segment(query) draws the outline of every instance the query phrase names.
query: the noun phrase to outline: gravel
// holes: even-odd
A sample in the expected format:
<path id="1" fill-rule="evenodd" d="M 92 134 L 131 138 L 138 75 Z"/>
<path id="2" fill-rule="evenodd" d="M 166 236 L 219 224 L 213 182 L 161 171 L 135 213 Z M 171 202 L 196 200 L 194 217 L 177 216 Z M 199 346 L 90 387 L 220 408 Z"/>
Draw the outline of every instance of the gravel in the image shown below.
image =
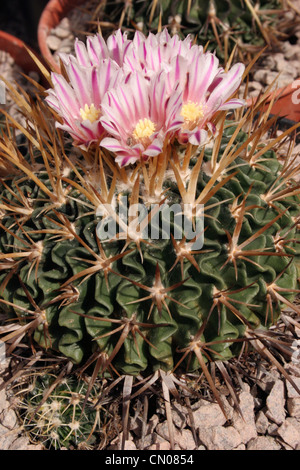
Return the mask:
<path id="1" fill-rule="evenodd" d="M 15 63 L 13 58 L 7 52 L 0 50 L 0 82 L 1 90 L 0 113 L 0 119 L 1 117 L 1 109 L 5 110 L 8 114 L 24 126 L 26 126 L 26 121 L 18 106 L 16 104 L 13 98 L 1 78 L 3 78 L 11 84 L 16 84 L 15 88 L 20 92 L 19 86 L 27 93 L 34 97 L 35 87 L 21 74 L 25 72 Z M 29 77 L 39 83 L 40 78 L 37 72 L 33 71 L 28 73 Z M 18 134 L 20 130 L 15 133 Z"/>
<path id="2" fill-rule="evenodd" d="M 226 412 L 227 420 L 221 410 L 219 405 L 205 399 L 200 399 L 191 404 L 193 420 L 191 424 L 187 407 L 183 404 L 171 399 L 175 450 L 300 450 L 300 396 L 288 380 L 279 374 L 276 368 L 260 359 L 260 372 L 251 382 L 247 378 L 240 380 L 241 388 L 237 394 L 240 411 L 236 409 L 232 397 L 222 389 L 222 402 Z M 160 401 L 148 421 L 145 435 L 143 435 L 143 421 L 139 415 L 130 417 L 129 424 L 129 431 L 125 445 L 125 450 L 170 450 L 169 430 L 164 407 Z M 15 408 L 16 398 L 9 396 L 3 389 L 0 393 L 0 450 L 42 450 L 44 445 L 31 443 L 29 438 L 24 432 L 17 416 Z M 300 363 L 294 361 L 285 363 L 285 369 L 298 386 L 300 382 Z M 109 442 L 105 450 L 119 450 L 122 439 L 122 432 L 120 435 Z"/>

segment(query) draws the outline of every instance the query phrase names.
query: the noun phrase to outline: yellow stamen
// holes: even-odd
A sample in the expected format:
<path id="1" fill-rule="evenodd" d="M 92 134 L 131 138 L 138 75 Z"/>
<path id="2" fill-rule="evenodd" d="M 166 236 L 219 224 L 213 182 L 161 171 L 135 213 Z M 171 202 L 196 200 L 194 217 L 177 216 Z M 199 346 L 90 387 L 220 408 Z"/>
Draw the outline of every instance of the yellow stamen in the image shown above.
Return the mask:
<path id="1" fill-rule="evenodd" d="M 189 101 L 182 106 L 181 114 L 186 122 L 190 124 L 191 123 L 195 123 L 195 124 L 204 116 L 203 109 L 202 105 Z"/>
<path id="2" fill-rule="evenodd" d="M 88 120 L 92 123 L 99 119 L 99 117 L 101 113 L 99 109 L 95 108 L 94 104 L 91 104 L 91 106 L 88 106 L 86 103 L 84 108 L 80 108 L 80 114 L 82 118 L 82 120 Z"/>
<path id="3" fill-rule="evenodd" d="M 155 124 L 149 119 L 148 118 L 144 118 L 139 120 L 133 132 L 133 136 L 136 141 L 141 141 L 150 137 L 155 131 Z"/>

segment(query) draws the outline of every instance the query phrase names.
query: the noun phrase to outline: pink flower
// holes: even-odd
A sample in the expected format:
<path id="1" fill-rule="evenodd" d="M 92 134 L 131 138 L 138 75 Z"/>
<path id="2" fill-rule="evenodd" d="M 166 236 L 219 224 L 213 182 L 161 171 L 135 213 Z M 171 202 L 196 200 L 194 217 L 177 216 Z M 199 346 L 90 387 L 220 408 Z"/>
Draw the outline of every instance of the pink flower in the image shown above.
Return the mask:
<path id="1" fill-rule="evenodd" d="M 100 145 L 116 154 L 116 161 L 122 166 L 135 162 L 141 159 L 146 160 L 150 157 L 155 157 L 163 151 L 164 144 L 170 140 L 181 126 L 184 120 L 178 115 L 182 105 L 180 89 L 177 87 L 170 98 L 166 92 L 165 72 L 158 73 L 151 82 L 139 72 L 134 72 L 118 87 L 110 90 L 106 95 L 102 103 L 103 116 L 101 118 L 101 123 L 110 136 L 103 139 Z"/>
<path id="2" fill-rule="evenodd" d="M 146 36 L 137 31 L 131 41 L 119 29 L 105 41 L 100 34 L 87 38 L 87 44 L 77 40 L 75 44 L 75 56 L 62 55 L 69 80 L 58 74 L 52 74 L 54 89 L 48 91 L 47 103 L 61 116 L 62 120 L 57 126 L 70 133 L 74 140 L 74 144 L 87 149 L 92 142 L 96 142 L 116 154 L 116 159 L 122 166 L 142 159 L 146 160 L 161 153 L 165 142 L 175 138 L 182 144 L 200 145 L 206 141 L 209 129 L 214 134 L 213 120 L 217 112 L 242 106 L 244 101 L 231 98 L 240 84 L 244 70 L 244 64 L 236 64 L 227 73 L 219 66 L 219 62 L 215 55 L 209 52 L 204 53 L 202 46 L 194 45 L 190 36 L 181 41 L 177 34 L 171 37 L 166 29 L 160 33 Z"/>
<path id="3" fill-rule="evenodd" d="M 223 68 L 219 68 L 219 62 L 215 55 L 209 52 L 204 54 L 200 52 L 195 59 L 186 70 L 186 74 L 182 74 L 177 73 L 178 77 L 172 77 L 175 73 L 176 67 L 169 73 L 169 79 L 172 83 L 176 78 L 180 81 L 183 92 L 183 105 L 181 111 L 181 115 L 185 121 L 182 128 L 178 133 L 178 139 L 182 144 L 188 141 L 194 145 L 200 145 L 206 140 L 208 129 L 214 132 L 214 127 L 211 121 L 215 114 L 220 111 L 233 109 L 244 105 L 244 101 L 237 99 L 229 99 L 236 91 L 240 84 L 245 67 L 242 63 L 236 64 L 226 73 Z M 178 67 L 182 67 L 182 63 Z"/>
<path id="4" fill-rule="evenodd" d="M 121 29 L 117 31 L 108 37 L 106 42 L 100 34 L 93 35 L 87 38 L 86 44 L 76 38 L 74 48 L 76 58 L 79 65 L 84 67 L 97 66 L 105 59 L 112 59 L 119 67 L 123 67 L 124 57 L 126 56 L 127 50 L 132 45 L 132 41 L 127 38 L 127 33 L 121 33 Z M 68 64 L 71 56 L 61 52 L 60 57 L 65 64 Z"/>
<path id="5" fill-rule="evenodd" d="M 203 50 L 202 46 L 193 46 L 191 36 L 187 36 L 184 40 L 180 40 L 178 34 L 171 37 L 166 29 L 161 32 L 156 34 L 150 33 L 147 38 L 140 32 L 136 32 L 132 41 L 132 45 L 126 51 L 124 55 L 124 67 L 127 67 L 129 71 L 139 71 L 149 78 L 163 70 L 167 72 L 171 71 L 173 67 L 174 61 L 177 57 L 185 57 L 188 66 L 193 60 L 195 54 Z"/>
<path id="6" fill-rule="evenodd" d="M 101 108 L 101 103 L 105 93 L 119 81 L 122 74 L 121 70 L 112 60 L 101 60 L 98 66 L 93 66 L 85 67 L 79 64 L 77 60 L 71 56 L 66 67 L 69 82 L 61 75 L 56 73 L 52 73 L 53 89 L 48 90 L 47 102 L 59 115 L 62 119 L 63 123 L 56 123 L 57 127 L 67 131 L 73 138 L 75 144 L 83 148 L 88 148 L 92 142 L 100 141 L 106 133 L 100 121 L 102 113 Z"/>

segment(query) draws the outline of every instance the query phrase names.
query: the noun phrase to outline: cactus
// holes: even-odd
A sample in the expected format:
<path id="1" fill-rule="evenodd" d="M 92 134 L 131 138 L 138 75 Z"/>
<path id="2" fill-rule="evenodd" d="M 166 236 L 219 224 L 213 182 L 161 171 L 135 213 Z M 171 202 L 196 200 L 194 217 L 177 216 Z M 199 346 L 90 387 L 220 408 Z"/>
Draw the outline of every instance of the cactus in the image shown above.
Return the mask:
<path id="1" fill-rule="evenodd" d="M 46 370 L 44 374 L 32 375 L 31 383 L 25 390 L 21 388 L 18 392 L 22 397 L 18 406 L 18 411 L 24 430 L 29 436 L 32 442 L 42 444 L 47 448 L 57 450 L 64 448 L 90 449 L 95 445 L 97 437 L 99 441 L 100 432 L 96 430 L 101 422 L 102 429 L 107 424 L 108 416 L 106 412 L 100 412 L 96 406 L 98 399 L 99 387 L 93 386 L 87 402 L 85 400 L 88 385 L 82 378 L 79 382 L 73 377 L 66 378 L 59 383 L 53 391 L 49 392 L 57 378 Z"/>
<path id="2" fill-rule="evenodd" d="M 276 323 L 286 306 L 300 313 L 293 300 L 297 292 L 297 261 L 299 253 L 299 185 L 293 180 L 300 168 L 288 154 L 284 164 L 279 163 L 275 149 L 298 125 L 275 138 L 264 139 L 276 120 L 265 113 L 253 120 L 260 103 L 253 109 L 243 110 L 243 100 L 234 97 L 244 73 L 243 64 L 236 64 L 227 72 L 219 68 L 216 56 L 193 44 L 190 38 L 183 41 L 164 32 L 146 39 L 138 32 L 133 42 L 119 32 L 105 44 L 101 37 L 90 38 L 88 48 L 76 42 L 77 57 L 63 58 L 63 75 L 51 74 L 53 87 L 34 103 L 14 92 L 28 120 L 27 129 L 7 116 L 23 134 L 23 142 L 13 139 L 10 125 L 0 140 L 1 166 L 7 169 L 1 179 L 0 270 L 1 301 L 7 321 L 0 331 L 10 353 L 26 341 L 34 354 L 37 347 L 57 353 L 82 369 L 96 363 L 93 377 L 113 375 L 139 376 L 143 374 L 201 371 L 214 388 L 208 368 L 210 362 L 228 361 L 252 346 L 265 353 L 267 343 L 276 346 L 267 330 Z M 162 47 L 166 55 L 154 73 L 146 59 L 142 71 L 128 71 L 128 64 L 133 64 L 134 47 L 142 43 L 148 55 Z M 63 441 L 73 438 L 72 430 L 64 428 Z M 207 72 L 206 81 L 199 82 L 198 69 Z M 105 56 L 93 56 L 99 47 Z M 179 78 L 174 81 L 174 69 Z"/>
<path id="3" fill-rule="evenodd" d="M 235 0 L 231 1 L 211 0 L 209 2 L 200 0 L 154 0 L 150 2 L 142 2 L 131 0 L 114 2 L 114 4 L 103 2 L 99 5 L 90 4 L 92 19 L 89 28 L 92 32 L 97 19 L 103 27 L 103 34 L 106 34 L 108 26 L 113 23 L 115 28 L 121 27 L 130 31 L 134 27 L 146 34 L 161 27 L 167 27 L 172 34 L 179 34 L 182 38 L 189 34 L 194 34 L 200 44 L 209 43 L 210 50 L 217 50 L 218 56 L 224 58 L 225 62 L 236 44 L 240 57 L 246 57 L 256 52 L 266 45 L 272 47 L 279 44 L 280 37 L 286 32 L 293 27 L 291 22 L 282 16 L 287 7 L 284 2 L 276 0 L 264 0 L 256 3 L 251 0 Z"/>

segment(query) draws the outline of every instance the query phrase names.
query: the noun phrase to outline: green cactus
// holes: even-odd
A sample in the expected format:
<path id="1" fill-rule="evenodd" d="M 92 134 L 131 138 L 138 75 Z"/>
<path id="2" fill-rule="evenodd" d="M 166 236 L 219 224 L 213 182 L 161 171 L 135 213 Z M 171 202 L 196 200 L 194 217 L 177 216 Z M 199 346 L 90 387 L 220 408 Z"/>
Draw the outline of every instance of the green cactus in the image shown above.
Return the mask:
<path id="1" fill-rule="evenodd" d="M 94 385 L 87 401 L 85 401 L 88 384 L 82 379 L 78 381 L 73 377 L 69 377 L 61 381 L 50 394 L 49 391 L 55 382 L 56 377 L 50 373 L 38 375 L 34 375 L 32 382 L 26 390 L 20 389 L 19 393 L 22 397 L 18 406 L 18 412 L 22 421 L 24 430 L 29 436 L 32 442 L 42 444 L 49 449 L 73 448 L 90 449 L 95 445 L 97 437 L 99 442 L 100 434 L 99 423 L 104 427 L 108 420 L 108 414 L 104 411 L 100 412 L 96 405 L 100 388 Z"/>
<path id="2" fill-rule="evenodd" d="M 6 128 L 0 138 L 0 302 L 6 321 L 0 328 L 1 341 L 7 343 L 7 353 L 25 354 L 41 350 L 56 357 L 60 365 L 62 358 L 78 372 L 93 370 L 91 381 L 85 389 L 85 405 L 91 394 L 96 377 L 125 377 L 126 399 L 132 378 L 183 375 L 190 371 L 203 373 L 221 406 L 209 368 L 210 363 L 228 361 L 253 347 L 273 360 L 267 346 L 279 346 L 268 331 L 278 320 L 286 306 L 300 314 L 299 308 L 293 301 L 297 293 L 299 248 L 299 185 L 295 178 L 299 172 L 299 165 L 288 153 L 283 164 L 279 162 L 276 152 L 278 145 L 299 126 L 294 126 L 275 138 L 269 136 L 275 118 L 269 119 L 268 111 L 259 112 L 264 106 L 264 97 L 250 109 L 236 108 L 227 119 L 227 111 L 220 107 L 223 97 L 218 95 L 219 99 L 205 131 L 205 143 L 194 145 L 196 133 L 201 131 L 202 106 L 189 100 L 183 104 L 178 96 L 174 102 L 180 104 L 174 113 L 174 125 L 178 133 L 165 138 L 163 145 L 152 158 L 142 158 L 150 148 L 148 130 L 153 137 L 155 125 L 144 113 L 130 130 L 126 144 L 130 157 L 134 155 L 133 136 L 145 147 L 145 153 L 135 157 L 133 164 L 119 165 L 113 152 L 108 150 L 112 139 L 97 136 L 88 146 L 80 146 L 56 125 L 63 120 L 56 112 L 60 104 L 48 90 L 48 98 L 54 109 L 38 96 L 34 104 L 25 94 L 14 91 L 14 96 L 22 108 L 28 124 L 26 128 L 7 115 Z M 85 129 L 91 135 L 100 122 L 101 110 L 92 102 L 77 110 L 78 103 L 74 90 L 70 90 L 63 74 L 68 78 L 66 68 L 62 75 L 52 76 L 66 110 L 65 100 L 80 117 L 67 129 L 71 136 Z M 77 443 L 91 433 L 93 412 L 83 411 L 80 403 L 78 411 L 85 421 L 57 421 L 51 438 L 54 446 Z M 43 378 L 29 401 L 40 406 L 31 419 L 47 416 L 46 425 L 37 422 L 35 428 L 44 435 L 54 415 L 53 405 L 39 402 L 44 382 Z M 76 71 L 73 60 L 66 66 L 82 94 L 86 95 L 81 79 L 84 68 L 79 63 Z M 174 97 L 165 98 L 157 92 L 164 89 L 164 74 L 159 74 L 160 83 L 151 97 L 160 97 L 158 109 L 167 108 Z M 57 381 L 55 391 L 63 402 L 68 389 Z M 190 130 L 190 142 L 184 140 L 184 125 L 192 125 L 197 118 L 198 125 Z M 216 82 L 231 78 L 216 67 Z M 95 73 L 97 66 L 86 65 L 86 73 Z M 235 99 L 227 103 L 242 106 L 241 100 Z M 23 135 L 15 139 L 14 127 Z M 130 111 L 138 109 L 133 98 Z M 70 406 L 62 414 L 68 419 Z M 210 103 L 203 101 L 206 113 Z M 106 66 L 108 61 L 102 60 L 99 66 Z M 291 328 L 288 315 L 283 318 Z M 285 354 L 294 352 L 285 346 Z M 105 96 L 101 107 L 105 112 Z M 187 231 L 183 221 L 190 223 Z M 138 203 L 139 218 L 135 210 Z"/>
<path id="3" fill-rule="evenodd" d="M 273 149 L 260 149 L 258 157 L 246 162 L 241 155 L 259 130 L 250 139 L 237 124 L 228 122 L 222 137 L 217 139 L 213 149 L 208 149 L 199 156 L 184 159 L 186 168 L 178 166 L 159 175 L 160 184 L 152 185 L 150 176 L 133 172 L 126 185 L 123 179 L 131 174 L 109 167 L 101 154 L 91 166 L 74 153 L 66 159 L 63 167 L 46 160 L 51 156 L 39 144 L 23 157 L 17 147 L 19 174 L 3 179 L 0 199 L 2 214 L 0 238 L 1 254 L 1 289 L 2 301 L 12 319 L 18 318 L 20 327 L 3 337 L 11 343 L 11 350 L 26 336 L 43 348 L 55 350 L 77 364 L 84 364 L 94 353 L 103 359 L 100 371 L 137 375 L 142 372 L 150 373 L 158 369 L 170 371 L 179 367 L 184 370 L 196 370 L 209 360 L 227 360 L 239 353 L 243 338 L 272 326 L 279 317 L 282 307 L 291 303 L 297 288 L 296 256 L 299 250 L 297 223 L 299 219 L 299 196 L 290 179 L 294 171 L 287 165 L 282 168 Z M 191 240 L 173 238 L 145 239 L 137 231 L 115 240 L 101 242 L 96 235 L 99 222 L 105 218 L 105 207 L 119 213 L 125 194 L 130 195 L 129 204 L 142 199 L 146 203 L 165 200 L 159 216 L 166 217 L 169 204 L 199 201 L 204 206 L 204 247 L 193 252 Z M 237 158 L 230 158 L 226 164 L 224 155 L 231 155 L 235 147 Z M 226 170 L 226 177 L 221 178 L 223 166 Z M 189 182 L 185 183 L 185 174 L 189 174 Z"/>
<path id="4" fill-rule="evenodd" d="M 142 2 L 134 0 L 129 2 L 118 1 L 112 4 L 108 2 L 102 2 L 96 8 L 92 1 L 90 8 L 93 21 L 89 27 L 93 29 L 94 22 L 98 19 L 103 26 L 103 34 L 106 34 L 107 23 L 114 23 L 116 27 L 121 27 L 131 31 L 132 27 L 142 30 L 146 35 L 151 31 L 155 31 L 160 27 L 168 27 L 171 32 L 184 36 L 194 34 L 201 45 L 209 42 L 208 48 L 212 50 L 217 50 L 218 56 L 224 58 L 226 62 L 235 45 L 237 45 L 239 56 L 243 57 L 256 52 L 266 45 L 280 44 L 278 40 L 282 33 L 289 30 L 293 25 L 281 16 L 285 8 L 280 0 L 263 0 L 258 3 L 248 0 L 212 0 L 208 1 L 198 0 L 154 0 L 150 2 Z"/>

